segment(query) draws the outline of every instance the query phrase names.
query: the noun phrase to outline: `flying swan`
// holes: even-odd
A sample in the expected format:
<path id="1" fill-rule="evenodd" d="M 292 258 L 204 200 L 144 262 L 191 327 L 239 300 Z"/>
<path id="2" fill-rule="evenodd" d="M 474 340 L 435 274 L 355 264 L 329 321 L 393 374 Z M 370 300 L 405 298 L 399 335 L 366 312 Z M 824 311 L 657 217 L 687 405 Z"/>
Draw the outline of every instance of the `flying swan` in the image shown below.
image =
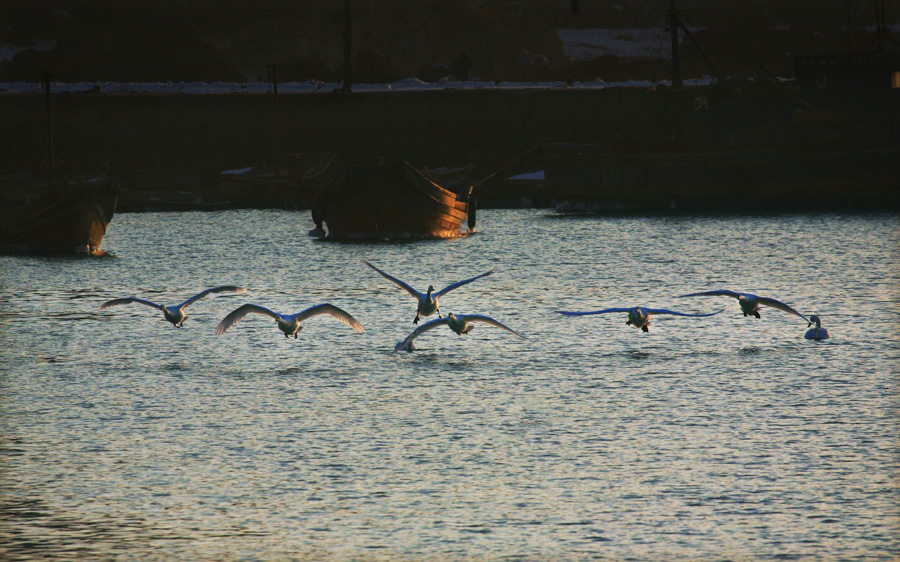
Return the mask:
<path id="1" fill-rule="evenodd" d="M 797 316 L 808 322 L 811 322 L 806 317 L 788 305 L 775 299 L 766 297 L 759 296 L 748 293 L 740 293 L 728 290 L 715 290 L 681 295 L 676 298 L 700 296 L 728 296 L 737 298 L 744 316 L 754 316 L 760 319 L 759 308 L 761 306 L 772 307 Z"/>
<path id="2" fill-rule="evenodd" d="M 438 299 L 445 294 L 452 290 L 478 279 L 492 274 L 494 269 L 466 280 L 460 281 L 450 285 L 438 292 L 434 292 L 434 286 L 430 284 L 425 294 L 419 292 L 408 284 L 392 276 L 381 270 L 367 261 L 363 260 L 365 264 L 372 268 L 384 277 L 394 283 L 399 287 L 407 292 L 417 300 L 417 312 L 413 323 L 418 324 L 420 318 L 429 316 L 437 312 L 442 319 L 439 307 Z"/>
<path id="3" fill-rule="evenodd" d="M 241 293 L 246 292 L 246 289 L 238 286 L 221 286 L 205 290 L 193 296 L 179 305 L 167 306 L 147 300 L 134 297 L 121 298 L 108 301 L 104 303 L 100 306 L 100 310 L 104 310 L 116 306 L 132 303 L 140 303 L 158 309 L 162 311 L 166 320 L 170 322 L 177 328 L 182 327 L 186 318 L 184 310 L 187 306 L 211 293 L 230 292 Z"/>
<path id="4" fill-rule="evenodd" d="M 810 328 L 805 334 L 805 338 L 819 341 L 830 338 L 830 335 L 827 329 L 821 327 L 821 321 L 818 315 L 811 315 L 809 318 L 808 328 L 815 322 L 815 328 Z"/>
<path id="5" fill-rule="evenodd" d="M 363 326 L 351 315 L 345 311 L 333 305 L 326 303 L 313 306 L 301 312 L 290 315 L 282 315 L 262 306 L 248 303 L 236 309 L 227 315 L 216 327 L 215 333 L 221 335 L 234 325 L 240 321 L 249 313 L 261 314 L 275 319 L 278 327 L 286 337 L 292 336 L 296 339 L 301 328 L 301 322 L 314 316 L 326 314 L 353 328 L 355 332 L 360 333 L 364 331 Z"/>
<path id="6" fill-rule="evenodd" d="M 451 330 L 459 335 L 464 335 L 469 333 L 474 327 L 470 323 L 485 323 L 502 329 L 512 333 L 522 338 L 526 337 L 521 334 L 492 318 L 482 315 L 458 315 L 450 312 L 447 317 L 438 319 L 432 320 L 419 326 L 402 341 L 395 346 L 394 352 L 403 350 L 411 352 L 417 349 L 414 340 L 419 336 L 425 332 L 442 325 L 448 325 Z"/>
<path id="7" fill-rule="evenodd" d="M 631 325 L 636 328 L 640 328 L 643 332 L 649 332 L 650 318 L 651 314 L 668 314 L 681 316 L 700 317 L 706 317 L 715 315 L 721 313 L 725 309 L 712 313 L 685 313 L 664 309 L 653 309 L 637 306 L 630 308 L 611 308 L 602 310 L 585 312 L 565 311 L 556 311 L 561 314 L 569 316 L 579 316 L 608 313 L 619 313 L 624 312 L 628 313 L 628 319 L 625 325 Z"/>

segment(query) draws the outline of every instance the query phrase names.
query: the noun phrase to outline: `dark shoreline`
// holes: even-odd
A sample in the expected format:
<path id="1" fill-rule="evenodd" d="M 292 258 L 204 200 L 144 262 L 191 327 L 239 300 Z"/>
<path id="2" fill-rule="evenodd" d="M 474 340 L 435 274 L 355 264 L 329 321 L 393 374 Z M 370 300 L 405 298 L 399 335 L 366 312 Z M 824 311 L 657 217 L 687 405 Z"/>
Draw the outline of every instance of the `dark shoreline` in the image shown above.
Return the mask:
<path id="1" fill-rule="evenodd" d="M 219 170 L 275 162 L 280 154 L 334 152 L 349 160 L 385 156 L 406 159 L 421 169 L 475 164 L 470 180 L 486 207 L 540 194 L 548 202 L 567 200 L 618 202 L 650 211 L 669 205 L 674 193 L 689 210 L 704 200 L 715 210 L 735 209 L 726 200 L 769 193 L 796 193 L 800 200 L 785 200 L 785 208 L 840 210 L 856 199 L 865 207 L 900 209 L 900 156 L 900 90 L 806 92 L 791 86 L 741 82 L 689 87 L 683 89 L 624 87 L 601 89 L 485 89 L 278 95 L 264 94 L 128 94 L 66 93 L 52 97 L 57 158 L 74 170 L 109 169 L 112 174 L 137 170 Z M 10 156 L 2 165 L 6 173 L 39 172 L 46 154 L 44 99 L 38 94 L 0 94 L 0 152 Z M 548 176 L 541 185 L 512 184 L 503 178 L 534 168 L 547 168 Z M 830 183 L 824 201 L 809 186 Z M 730 194 L 720 193 L 723 182 L 737 185 Z"/>

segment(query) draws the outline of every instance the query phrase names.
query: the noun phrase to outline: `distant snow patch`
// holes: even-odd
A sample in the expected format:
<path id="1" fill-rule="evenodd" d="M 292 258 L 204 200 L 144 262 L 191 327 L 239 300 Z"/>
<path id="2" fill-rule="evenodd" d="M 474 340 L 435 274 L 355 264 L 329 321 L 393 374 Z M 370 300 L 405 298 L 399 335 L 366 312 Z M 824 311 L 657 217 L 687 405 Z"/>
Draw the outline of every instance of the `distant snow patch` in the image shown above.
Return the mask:
<path id="1" fill-rule="evenodd" d="M 48 51 L 54 49 L 57 43 L 55 40 L 42 40 L 31 46 L 20 46 L 7 43 L 0 43 L 0 62 L 9 61 L 13 59 L 19 52 L 27 50 Z"/>

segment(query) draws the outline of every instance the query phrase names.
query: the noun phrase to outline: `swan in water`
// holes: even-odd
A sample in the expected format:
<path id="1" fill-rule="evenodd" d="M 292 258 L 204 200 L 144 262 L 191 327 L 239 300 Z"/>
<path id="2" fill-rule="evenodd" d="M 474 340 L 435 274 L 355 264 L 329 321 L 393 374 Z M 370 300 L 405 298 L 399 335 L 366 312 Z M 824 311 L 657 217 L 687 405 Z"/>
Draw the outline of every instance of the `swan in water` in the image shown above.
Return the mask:
<path id="1" fill-rule="evenodd" d="M 234 310 L 223 319 L 216 328 L 215 333 L 219 335 L 223 334 L 231 327 L 240 321 L 249 313 L 261 314 L 275 319 L 278 327 L 286 337 L 294 336 L 295 340 L 298 336 L 298 332 L 302 329 L 301 322 L 314 316 L 325 314 L 332 316 L 352 328 L 355 332 L 360 333 L 364 331 L 363 327 L 352 315 L 337 307 L 328 303 L 316 305 L 298 313 L 290 315 L 282 315 L 262 306 L 248 303 Z"/>
<path id="2" fill-rule="evenodd" d="M 419 326 L 402 341 L 395 346 L 395 352 L 403 350 L 411 352 L 417 349 L 414 340 L 423 333 L 439 326 L 445 325 L 449 326 L 451 330 L 459 335 L 464 335 L 469 333 L 474 327 L 470 323 L 485 323 L 502 329 L 512 333 L 523 339 L 525 336 L 494 319 L 483 315 L 458 315 L 450 312 L 447 317 L 438 319 L 432 320 Z"/>
<path id="3" fill-rule="evenodd" d="M 754 316 L 760 319 L 759 308 L 761 306 L 772 307 L 797 316 L 809 322 L 807 318 L 797 311 L 788 305 L 776 299 L 754 295 L 749 293 L 740 293 L 728 290 L 715 290 L 681 295 L 677 298 L 699 296 L 728 296 L 737 298 L 744 316 Z"/>
<path id="4" fill-rule="evenodd" d="M 492 274 L 494 270 L 489 271 L 468 279 L 454 283 L 437 292 L 434 292 L 434 286 L 430 284 L 425 294 L 421 293 L 403 281 L 392 276 L 381 270 L 367 261 L 363 260 L 365 264 L 372 268 L 384 277 L 391 281 L 417 299 L 417 312 L 413 323 L 418 324 L 420 318 L 429 316 L 437 312 L 439 317 L 443 318 L 440 312 L 438 299 L 445 294 L 452 290 L 478 279 Z"/>
<path id="5" fill-rule="evenodd" d="M 811 328 L 806 332 L 805 337 L 806 339 L 821 340 L 828 339 L 830 336 L 828 330 L 821 327 L 821 321 L 818 315 L 811 315 L 809 318 L 808 328 L 814 323 L 816 328 Z"/>
<path id="6" fill-rule="evenodd" d="M 649 332 L 650 318 L 651 314 L 668 314 L 681 316 L 702 317 L 712 316 L 721 313 L 725 309 L 712 313 L 685 313 L 664 309 L 653 309 L 638 306 L 630 308 L 611 308 L 602 310 L 585 312 L 563 311 L 556 311 L 561 314 L 571 316 L 579 316 L 608 313 L 625 312 L 629 315 L 626 325 L 631 325 L 642 330 L 644 332 Z"/>
<path id="7" fill-rule="evenodd" d="M 229 292 L 244 293 L 247 289 L 237 286 L 221 286 L 205 290 L 193 296 L 179 305 L 167 306 L 143 299 L 135 297 L 131 297 L 115 299 L 105 302 L 100 307 L 100 311 L 112 307 L 132 303 L 140 303 L 158 309 L 162 311 L 166 320 L 170 322 L 177 328 L 182 327 L 186 317 L 184 310 L 187 306 L 211 293 Z"/>

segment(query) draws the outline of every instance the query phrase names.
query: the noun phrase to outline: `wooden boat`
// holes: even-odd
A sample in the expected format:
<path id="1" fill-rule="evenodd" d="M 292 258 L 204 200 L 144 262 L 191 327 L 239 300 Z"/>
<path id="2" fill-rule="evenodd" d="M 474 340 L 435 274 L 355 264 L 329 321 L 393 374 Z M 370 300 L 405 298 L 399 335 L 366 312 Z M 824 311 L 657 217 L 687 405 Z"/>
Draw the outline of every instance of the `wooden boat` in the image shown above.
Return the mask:
<path id="1" fill-rule="evenodd" d="M 2 188 L 4 206 L 0 210 L 0 253 L 38 253 L 102 255 L 101 243 L 107 227 L 115 212 L 116 202 L 116 193 L 110 181 L 104 178 L 94 178 L 86 181 L 56 183 L 53 187 L 38 188 L 19 182 L 13 185 L 7 184 Z"/>
<path id="2" fill-rule="evenodd" d="M 58 178 L 57 173 L 66 167 L 65 163 L 55 160 L 52 125 L 50 73 L 45 70 L 42 79 L 46 108 L 47 147 L 48 154 L 43 182 L 35 181 L 25 174 L 3 178 L 0 182 L 0 253 L 44 253 L 102 255 L 101 243 L 107 227 L 115 212 L 117 192 L 106 174 L 88 179 L 77 178 L 73 176 Z"/>
<path id="3" fill-rule="evenodd" d="M 363 164 L 347 166 L 330 184 L 319 192 L 313 205 L 312 214 L 316 227 L 310 234 L 335 239 L 356 239 L 451 238 L 464 236 L 474 229 L 474 205 L 470 209 L 471 187 L 459 193 L 446 189 L 431 180 L 406 161 L 386 159 L 374 159 Z M 466 230 L 461 230 L 461 224 L 468 219 Z"/>

